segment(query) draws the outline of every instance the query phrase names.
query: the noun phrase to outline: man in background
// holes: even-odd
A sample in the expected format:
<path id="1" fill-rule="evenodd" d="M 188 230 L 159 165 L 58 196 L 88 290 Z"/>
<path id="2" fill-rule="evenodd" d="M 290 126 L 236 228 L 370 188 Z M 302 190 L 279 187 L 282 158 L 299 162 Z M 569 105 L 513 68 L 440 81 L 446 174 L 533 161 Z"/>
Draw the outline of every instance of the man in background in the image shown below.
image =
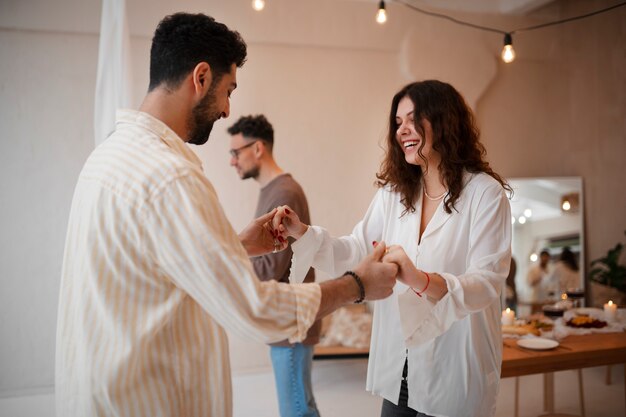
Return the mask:
<path id="1" fill-rule="evenodd" d="M 279 206 L 287 205 L 295 211 L 303 222 L 310 224 L 309 210 L 306 197 L 300 185 L 276 163 L 273 155 L 274 139 L 273 127 L 264 115 L 242 117 L 227 130 L 231 136 L 230 163 L 236 170 L 242 180 L 252 178 L 261 186 L 255 214 L 255 218 L 265 214 Z M 274 372 L 280 412 L 281 417 L 292 417 L 301 416 L 314 417 L 319 416 L 312 389 L 311 373 L 314 345 L 319 342 L 321 323 L 319 319 L 310 329 L 305 340 L 300 343 L 291 343 L 287 340 L 269 345 Z M 292 253 L 291 247 L 287 247 L 284 251 L 251 258 L 257 276 L 263 281 L 274 280 L 288 284 Z M 303 282 L 315 282 L 315 273 L 311 267 Z"/>
<path id="2" fill-rule="evenodd" d="M 231 94 L 237 86 L 237 70 L 246 59 L 246 45 L 239 35 L 207 15 L 179 13 L 163 18 L 155 31 L 150 52 L 150 85 L 139 111 L 119 110 L 115 131 L 89 155 L 78 179 L 69 216 L 61 278 L 57 333 L 55 383 L 57 417 L 115 416 L 120 417 L 228 417 L 232 415 L 232 391 L 226 330 L 267 343 L 285 339 L 295 342 L 303 340 L 309 327 L 318 319 L 345 304 L 364 299 L 379 299 L 391 295 L 398 267 L 380 262 L 386 248 L 378 249 L 353 269 L 359 278 L 348 275 L 323 283 L 291 284 L 258 281 L 248 258 L 285 248 L 269 224 L 274 212 L 257 219 L 237 235 L 228 221 L 211 183 L 202 170 L 201 162 L 187 144 L 201 145 L 207 141 L 214 122 L 229 115 Z"/>
<path id="3" fill-rule="evenodd" d="M 530 289 L 530 300 L 534 302 L 537 301 L 543 301 L 547 295 L 547 291 L 545 291 L 545 287 L 548 283 L 550 272 L 549 266 L 550 258 L 550 253 L 545 249 L 541 251 L 538 262 L 530 267 L 527 274 L 527 283 Z"/>

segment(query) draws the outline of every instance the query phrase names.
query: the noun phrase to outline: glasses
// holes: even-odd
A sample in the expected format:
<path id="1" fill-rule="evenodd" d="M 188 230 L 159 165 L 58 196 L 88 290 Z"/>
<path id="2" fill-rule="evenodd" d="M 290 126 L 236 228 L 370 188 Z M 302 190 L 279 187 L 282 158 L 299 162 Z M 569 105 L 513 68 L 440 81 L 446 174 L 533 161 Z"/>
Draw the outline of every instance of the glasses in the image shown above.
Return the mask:
<path id="1" fill-rule="evenodd" d="M 229 152 L 232 157 L 236 159 L 238 159 L 238 156 L 240 152 L 244 149 L 249 147 L 255 144 L 258 141 L 254 141 L 235 149 L 230 149 Z"/>

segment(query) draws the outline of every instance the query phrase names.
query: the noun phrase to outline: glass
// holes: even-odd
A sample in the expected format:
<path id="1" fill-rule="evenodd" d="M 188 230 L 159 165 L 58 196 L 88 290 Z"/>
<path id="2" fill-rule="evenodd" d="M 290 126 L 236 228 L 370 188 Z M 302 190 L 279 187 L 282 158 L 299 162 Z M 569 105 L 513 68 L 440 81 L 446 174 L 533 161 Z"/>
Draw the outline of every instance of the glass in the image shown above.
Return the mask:
<path id="1" fill-rule="evenodd" d="M 584 298 L 584 289 L 582 288 L 568 288 L 566 291 L 567 298 L 572 301 L 573 307 L 574 308 L 582 307 L 582 301 Z"/>
<path id="2" fill-rule="evenodd" d="M 233 158 L 238 159 L 238 156 L 240 152 L 244 149 L 249 147 L 255 144 L 257 142 L 256 140 L 254 141 L 249 143 L 238 148 L 234 149 L 230 149 L 229 152 L 230 154 Z"/>

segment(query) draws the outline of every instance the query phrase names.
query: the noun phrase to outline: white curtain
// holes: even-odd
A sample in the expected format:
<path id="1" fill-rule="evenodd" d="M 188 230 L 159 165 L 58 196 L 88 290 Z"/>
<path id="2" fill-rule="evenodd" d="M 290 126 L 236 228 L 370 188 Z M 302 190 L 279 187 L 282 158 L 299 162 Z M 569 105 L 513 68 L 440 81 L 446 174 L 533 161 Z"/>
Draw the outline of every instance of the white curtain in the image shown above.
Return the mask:
<path id="1" fill-rule="evenodd" d="M 97 76 L 95 98 L 94 125 L 95 133 L 95 145 L 98 146 L 115 129 L 115 113 L 118 108 L 128 108 L 132 107 L 131 98 L 131 76 L 130 37 L 126 15 L 126 0 L 102 0 L 102 9 Z"/>

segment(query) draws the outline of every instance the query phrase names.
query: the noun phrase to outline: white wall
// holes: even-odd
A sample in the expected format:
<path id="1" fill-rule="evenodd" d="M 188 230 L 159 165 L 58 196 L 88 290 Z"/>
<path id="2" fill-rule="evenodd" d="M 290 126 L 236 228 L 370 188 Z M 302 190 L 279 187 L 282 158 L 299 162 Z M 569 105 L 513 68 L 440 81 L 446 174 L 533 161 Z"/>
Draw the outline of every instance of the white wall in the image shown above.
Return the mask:
<path id="1" fill-rule="evenodd" d="M 567 27 L 515 37 L 518 60 L 506 68 L 497 61 L 502 38 L 480 32 L 439 25 L 396 4 L 389 4 L 390 24 L 381 28 L 373 22 L 374 2 L 348 1 L 273 0 L 262 14 L 252 11 L 248 0 L 159 1 L 130 0 L 129 9 L 134 64 L 135 98 L 137 105 L 147 87 L 148 49 L 154 25 L 166 14 L 179 10 L 206 12 L 241 32 L 249 44 L 249 60 L 238 75 L 240 87 L 233 96 L 231 119 L 216 124 L 211 141 L 197 150 L 235 228 L 240 229 L 253 214 L 258 187 L 251 181 L 241 182 L 228 164 L 226 127 L 242 114 L 265 112 L 276 127 L 276 159 L 303 184 L 310 202 L 313 220 L 336 233 L 348 232 L 364 212 L 375 189 L 372 185 L 381 153 L 378 144 L 384 132 L 390 98 L 408 79 L 442 75 L 473 99 L 493 166 L 507 177 L 582 175 L 585 180 L 588 250 L 592 259 L 622 238 L 621 230 L 626 229 L 623 156 L 626 152 L 625 54 L 626 14 L 624 9 Z M 73 186 L 82 164 L 93 146 L 92 127 L 100 2 L 73 0 L 3 0 L 0 4 L 0 217 L 0 397 L 52 389 L 57 298 L 65 229 Z M 463 16 L 485 24 L 521 26 L 608 5 L 610 1 L 577 1 L 559 3 L 529 18 L 501 18 L 490 16 Z M 234 338 L 231 342 L 233 367 L 236 373 L 268 365 L 265 347 Z M 447 52 L 461 45 L 483 57 L 477 64 L 473 57 L 459 58 Z"/>

